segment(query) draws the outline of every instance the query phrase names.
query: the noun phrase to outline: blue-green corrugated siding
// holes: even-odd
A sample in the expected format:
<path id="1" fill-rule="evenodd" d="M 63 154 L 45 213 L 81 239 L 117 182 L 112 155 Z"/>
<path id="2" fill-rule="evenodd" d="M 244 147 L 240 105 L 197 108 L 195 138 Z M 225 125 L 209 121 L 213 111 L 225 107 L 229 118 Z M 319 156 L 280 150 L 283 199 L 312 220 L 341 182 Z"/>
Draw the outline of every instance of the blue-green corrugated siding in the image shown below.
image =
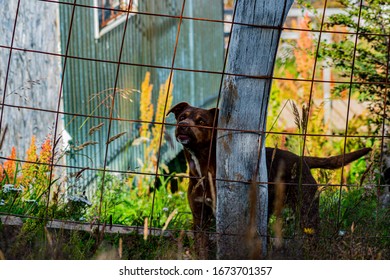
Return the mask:
<path id="1" fill-rule="evenodd" d="M 81 151 L 69 154 L 66 164 L 79 167 L 103 168 L 109 121 L 97 117 L 109 117 L 111 100 L 108 95 L 113 94 L 125 22 L 97 40 L 94 37 L 94 9 L 77 6 L 75 9 L 74 20 L 69 43 L 68 55 L 85 59 L 67 58 L 64 74 L 63 100 L 65 112 L 90 115 L 90 118 L 65 115 L 65 128 L 72 137 L 75 146 L 94 140 L 100 144 L 86 147 Z M 129 17 L 123 48 L 121 62 L 126 63 L 153 65 L 171 68 L 179 22 L 179 18 L 171 18 L 140 14 Z M 174 66 L 188 69 L 221 71 L 223 62 L 223 24 L 201 21 L 183 20 Z M 121 171 L 132 170 L 137 171 L 137 159 L 143 156 L 139 147 L 130 146 L 133 139 L 138 137 L 138 123 L 130 120 L 139 120 L 139 93 L 135 92 L 127 96 L 132 100 L 123 98 L 119 91 L 117 91 L 113 117 L 122 119 L 113 121 L 110 137 L 122 132 L 128 133 L 111 143 L 108 152 L 108 168 Z M 187 101 L 200 106 L 210 97 L 218 93 L 221 76 L 183 71 L 174 71 L 174 102 Z M 167 79 L 170 70 L 121 64 L 117 82 L 117 89 L 139 90 L 146 71 L 151 71 L 151 82 L 154 86 L 154 98 L 156 102 L 159 86 Z M 214 19 L 222 19 L 222 1 L 186 0 L 185 16 L 189 16 Z M 159 1 L 155 0 L 139 0 L 139 11 L 158 14 L 180 15 L 182 0 Z M 60 8 L 61 50 L 65 54 L 70 28 L 70 22 L 73 6 L 62 4 Z M 75 186 L 84 187 L 87 182 L 96 175 L 95 172 L 84 172 L 83 182 L 78 182 Z M 89 129 L 102 122 L 105 124 L 101 130 L 92 135 L 88 135 Z M 179 147 L 174 143 L 174 148 L 167 149 L 164 158 L 170 158 Z M 92 5 L 94 1 L 78 1 L 78 3 Z M 174 122 L 171 116 L 167 121 Z"/>

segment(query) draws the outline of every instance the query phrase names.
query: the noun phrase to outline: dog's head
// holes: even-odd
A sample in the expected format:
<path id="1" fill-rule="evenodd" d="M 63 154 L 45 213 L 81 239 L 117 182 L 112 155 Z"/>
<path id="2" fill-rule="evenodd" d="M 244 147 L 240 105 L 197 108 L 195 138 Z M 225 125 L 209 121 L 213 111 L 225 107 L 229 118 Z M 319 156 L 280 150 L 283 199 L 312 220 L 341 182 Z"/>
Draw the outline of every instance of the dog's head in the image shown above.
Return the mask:
<path id="1" fill-rule="evenodd" d="M 209 145 L 213 134 L 212 129 L 215 117 L 216 119 L 215 127 L 217 125 L 218 113 L 218 108 L 205 109 L 194 107 L 185 102 L 182 102 L 177 104 L 170 109 L 167 114 L 174 113 L 178 125 L 176 128 L 175 134 L 177 141 L 181 143 L 184 146 L 190 148 L 195 148 L 198 146 Z M 215 139 L 216 132 L 215 130 L 214 135 Z"/>

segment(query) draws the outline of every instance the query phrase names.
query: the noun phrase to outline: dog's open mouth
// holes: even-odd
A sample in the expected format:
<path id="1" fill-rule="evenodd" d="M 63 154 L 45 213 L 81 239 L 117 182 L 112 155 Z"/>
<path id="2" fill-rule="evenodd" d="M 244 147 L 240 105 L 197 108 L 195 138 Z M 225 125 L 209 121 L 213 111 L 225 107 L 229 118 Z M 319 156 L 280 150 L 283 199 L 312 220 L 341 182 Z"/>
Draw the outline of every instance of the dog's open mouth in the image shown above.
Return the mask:
<path id="1" fill-rule="evenodd" d="M 180 134 L 176 136 L 177 140 L 177 141 L 184 145 L 188 144 L 189 143 L 191 139 L 188 135 Z"/>

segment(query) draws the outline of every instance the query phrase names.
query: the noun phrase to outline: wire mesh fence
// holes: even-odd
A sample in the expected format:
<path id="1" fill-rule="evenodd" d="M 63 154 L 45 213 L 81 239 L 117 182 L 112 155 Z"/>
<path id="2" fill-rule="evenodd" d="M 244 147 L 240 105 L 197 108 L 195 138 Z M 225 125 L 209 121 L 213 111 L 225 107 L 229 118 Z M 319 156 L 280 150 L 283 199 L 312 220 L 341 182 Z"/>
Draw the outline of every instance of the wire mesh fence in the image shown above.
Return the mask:
<path id="1" fill-rule="evenodd" d="M 187 166 L 181 144 L 176 141 L 175 130 L 178 126 L 173 115 L 166 115 L 174 105 L 182 101 L 207 109 L 220 105 L 225 77 L 235 77 L 258 80 L 273 79 L 273 85 L 268 99 L 267 131 L 222 128 L 217 125 L 194 124 L 194 128 L 237 133 L 264 134 L 266 146 L 290 151 L 300 156 L 344 156 L 338 170 L 312 170 L 318 186 L 321 232 L 299 232 L 300 218 L 293 209 L 275 209 L 276 215 L 271 215 L 267 235 L 270 239 L 269 257 L 328 258 L 389 258 L 389 192 L 388 111 L 390 43 L 389 4 L 386 0 L 346 1 L 344 5 L 326 1 L 301 1 L 291 9 L 283 26 L 276 27 L 235 22 L 233 1 L 180 0 L 158 1 L 48 1 L 7 1 L 0 44 L 1 113 L 0 118 L 1 161 L 0 210 L 3 224 L 20 217 L 18 222 L 31 220 L 43 222 L 46 227 L 85 230 L 93 233 L 100 246 L 104 232 L 138 233 L 145 239 L 152 235 L 172 237 L 182 257 L 191 257 L 193 246 L 183 236 L 193 239 L 192 216 L 186 193 L 191 178 L 202 182 L 205 178 L 193 174 Z M 234 26 L 283 31 L 272 77 L 226 72 L 230 34 Z M 348 152 L 371 146 L 372 152 L 349 165 L 343 165 Z M 280 256 L 277 250 L 281 239 L 295 252 Z M 213 226 L 207 229 L 213 242 L 226 232 L 216 232 Z M 281 182 L 255 182 L 272 188 Z M 236 178 L 224 182 L 233 184 L 242 180 Z M 173 250 L 156 243 L 161 250 Z M 297 169 L 294 173 L 298 178 L 302 176 Z M 216 183 L 222 178 L 212 178 Z"/>

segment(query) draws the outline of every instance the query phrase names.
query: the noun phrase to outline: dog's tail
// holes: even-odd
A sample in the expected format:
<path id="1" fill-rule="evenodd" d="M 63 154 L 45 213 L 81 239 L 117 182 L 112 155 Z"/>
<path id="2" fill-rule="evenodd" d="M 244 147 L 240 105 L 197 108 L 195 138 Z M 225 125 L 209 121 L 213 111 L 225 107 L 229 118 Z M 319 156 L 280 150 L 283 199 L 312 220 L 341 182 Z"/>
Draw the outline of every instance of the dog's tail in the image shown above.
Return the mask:
<path id="1" fill-rule="evenodd" d="M 311 170 L 313 168 L 332 169 L 336 169 L 348 164 L 354 161 L 370 152 L 373 149 L 369 148 L 364 148 L 350 153 L 346 153 L 344 157 L 344 155 L 333 156 L 325 158 L 305 156 L 304 160 Z"/>

